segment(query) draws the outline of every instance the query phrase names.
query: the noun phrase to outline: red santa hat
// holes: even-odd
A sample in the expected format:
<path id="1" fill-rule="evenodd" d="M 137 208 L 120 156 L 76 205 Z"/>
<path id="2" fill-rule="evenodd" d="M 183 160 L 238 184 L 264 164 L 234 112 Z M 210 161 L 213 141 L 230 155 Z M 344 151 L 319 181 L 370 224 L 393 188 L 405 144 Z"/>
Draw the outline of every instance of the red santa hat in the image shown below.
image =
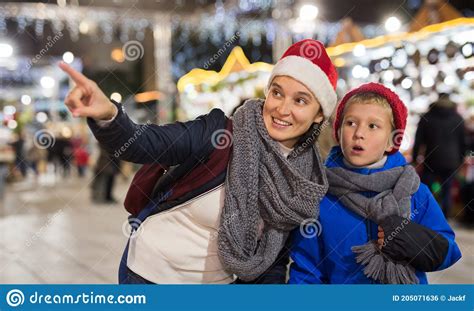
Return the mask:
<path id="1" fill-rule="evenodd" d="M 304 84 L 313 94 L 319 102 L 322 108 L 325 118 L 328 119 L 336 106 L 337 98 L 336 94 L 337 72 L 328 55 L 323 44 L 319 41 L 311 39 L 305 39 L 290 46 L 273 68 L 272 72 L 265 90 L 265 95 L 267 95 L 273 80 L 276 76 L 288 76 Z"/>

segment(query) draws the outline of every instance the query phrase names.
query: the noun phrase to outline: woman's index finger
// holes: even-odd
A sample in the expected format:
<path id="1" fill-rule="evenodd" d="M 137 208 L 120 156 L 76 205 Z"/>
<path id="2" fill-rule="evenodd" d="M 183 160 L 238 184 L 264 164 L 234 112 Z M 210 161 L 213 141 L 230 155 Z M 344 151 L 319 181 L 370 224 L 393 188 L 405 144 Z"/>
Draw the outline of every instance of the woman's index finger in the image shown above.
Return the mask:
<path id="1" fill-rule="evenodd" d="M 63 62 L 61 62 L 60 61 L 59 66 L 66 74 L 68 74 L 77 85 L 84 85 L 89 83 L 89 79 L 81 73 L 72 68 L 71 66 Z"/>

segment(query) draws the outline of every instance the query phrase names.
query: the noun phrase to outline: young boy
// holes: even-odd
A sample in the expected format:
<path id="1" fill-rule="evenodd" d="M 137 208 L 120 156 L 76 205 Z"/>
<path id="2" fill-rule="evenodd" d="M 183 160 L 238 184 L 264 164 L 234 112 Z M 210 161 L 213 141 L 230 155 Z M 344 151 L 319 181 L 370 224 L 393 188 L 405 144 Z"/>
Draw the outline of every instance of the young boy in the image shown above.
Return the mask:
<path id="1" fill-rule="evenodd" d="M 446 221 L 440 208 L 427 187 L 421 183 L 413 167 L 407 164 L 402 154 L 398 151 L 406 124 L 407 110 L 400 98 L 389 89 L 378 83 L 367 83 L 353 90 L 344 97 L 338 107 L 334 125 L 334 133 L 339 145 L 332 149 L 326 163 L 329 186 L 328 195 L 321 201 L 319 222 L 321 230 L 317 234 L 307 235 L 303 229 L 293 231 L 292 263 L 289 283 L 333 283 L 337 284 L 370 283 L 406 284 L 427 283 L 426 272 L 444 269 L 454 264 L 462 255 L 454 240 L 454 233 Z"/>

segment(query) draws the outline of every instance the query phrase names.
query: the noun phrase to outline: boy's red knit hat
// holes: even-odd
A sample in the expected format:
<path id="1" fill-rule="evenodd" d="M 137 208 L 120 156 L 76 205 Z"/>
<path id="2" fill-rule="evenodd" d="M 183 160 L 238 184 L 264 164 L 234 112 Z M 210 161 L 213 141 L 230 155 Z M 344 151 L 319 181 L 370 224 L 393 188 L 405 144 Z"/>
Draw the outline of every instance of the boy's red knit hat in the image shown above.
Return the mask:
<path id="1" fill-rule="evenodd" d="M 276 76 L 289 76 L 302 83 L 310 90 L 320 103 L 324 115 L 327 120 L 330 117 L 335 108 L 337 102 L 336 89 L 338 74 L 323 44 L 319 41 L 311 39 L 306 39 L 295 43 L 288 48 L 273 68 L 265 90 L 265 95 L 267 95 L 273 80 Z"/>
<path id="2" fill-rule="evenodd" d="M 388 102 L 391 108 L 394 117 L 395 129 L 392 133 L 392 139 L 394 146 L 393 150 L 389 154 L 397 152 L 402 142 L 407 120 L 408 112 L 405 105 L 396 93 L 379 83 L 366 83 L 352 90 L 345 95 L 339 104 L 336 109 L 336 114 L 333 125 L 334 135 L 335 139 L 339 144 L 339 129 L 342 123 L 344 107 L 349 99 L 355 95 L 363 93 L 375 93 L 385 98 Z"/>

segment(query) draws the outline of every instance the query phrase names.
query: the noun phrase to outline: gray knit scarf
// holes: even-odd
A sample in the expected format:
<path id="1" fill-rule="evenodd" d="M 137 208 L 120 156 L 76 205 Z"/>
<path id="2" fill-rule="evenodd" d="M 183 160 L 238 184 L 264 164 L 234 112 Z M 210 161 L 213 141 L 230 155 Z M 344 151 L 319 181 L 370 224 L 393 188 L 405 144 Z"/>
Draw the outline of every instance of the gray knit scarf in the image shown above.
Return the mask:
<path id="1" fill-rule="evenodd" d="M 414 168 L 409 165 L 367 175 L 359 174 L 340 167 L 326 169 L 327 176 L 329 183 L 329 193 L 336 196 L 342 203 L 346 207 L 361 216 L 369 219 L 378 224 L 388 216 L 393 215 L 409 218 L 411 213 L 411 197 L 419 188 L 420 180 Z M 352 251 L 356 254 L 356 262 L 365 265 L 364 274 L 369 277 L 382 283 L 391 284 L 414 284 L 418 283 L 414 268 L 409 265 L 405 265 L 401 263 L 396 263 L 379 249 L 376 241 L 370 241 L 363 245 L 352 247 Z M 376 192 L 376 196 L 369 198 L 360 192 Z"/>
<path id="2" fill-rule="evenodd" d="M 295 148 L 287 158 L 284 157 L 277 142 L 270 137 L 263 121 L 262 110 L 264 102 L 260 100 L 248 100 L 235 114 L 233 120 L 233 148 L 225 183 L 226 191 L 218 237 L 218 244 L 220 260 L 226 270 L 236 275 L 244 281 L 252 281 L 262 274 L 274 263 L 283 247 L 290 231 L 306 220 L 319 217 L 319 203 L 327 191 L 328 185 L 317 147 L 312 143 L 306 148 Z"/>

